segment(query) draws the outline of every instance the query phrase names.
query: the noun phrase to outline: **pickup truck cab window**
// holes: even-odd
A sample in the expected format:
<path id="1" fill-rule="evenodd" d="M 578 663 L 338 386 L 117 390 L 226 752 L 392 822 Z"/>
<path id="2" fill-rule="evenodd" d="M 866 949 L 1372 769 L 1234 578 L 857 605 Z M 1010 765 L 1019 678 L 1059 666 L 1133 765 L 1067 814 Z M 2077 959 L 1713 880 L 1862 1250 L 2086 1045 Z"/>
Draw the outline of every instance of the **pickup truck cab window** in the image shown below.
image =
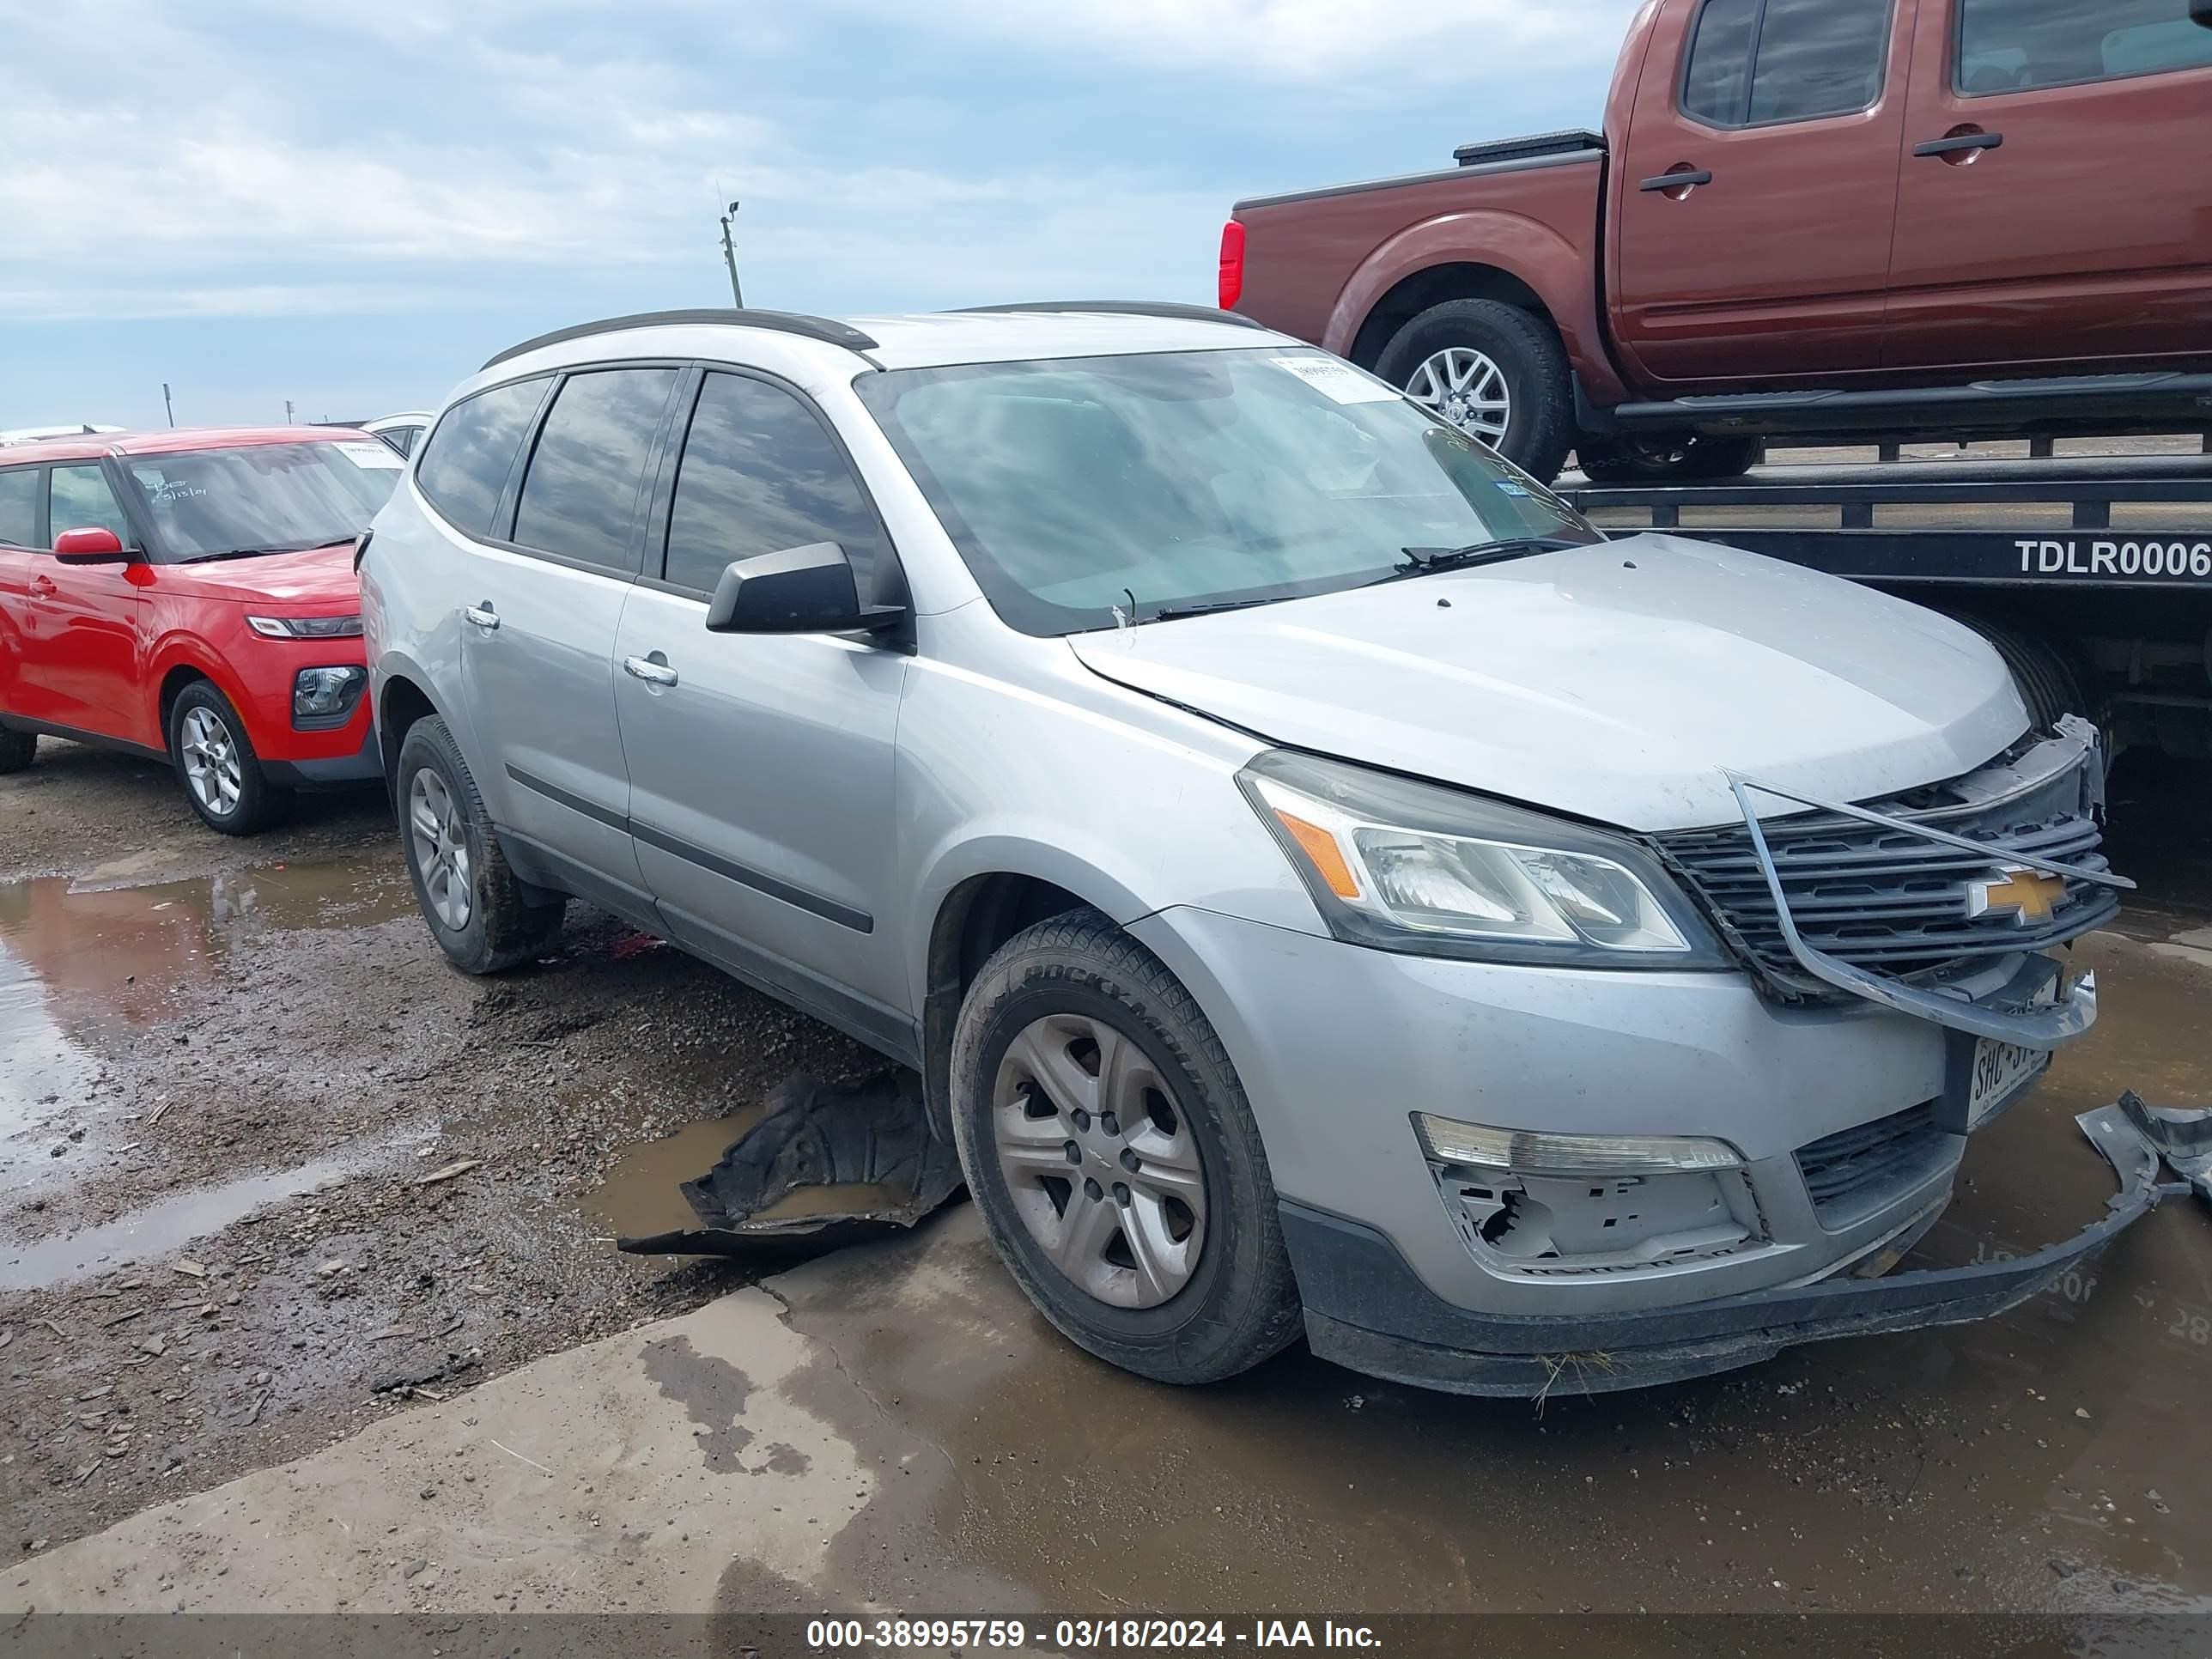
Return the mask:
<path id="1" fill-rule="evenodd" d="M 31 547 L 38 545 L 37 518 L 40 467 L 21 467 L 0 471 L 0 545 Z"/>
<path id="2" fill-rule="evenodd" d="M 1593 543 L 1596 531 L 1473 439 L 1367 375 L 1319 352 L 1277 348 L 985 363 L 864 375 L 855 383 L 1002 619 L 1026 634 L 1059 635 L 1197 610 L 1294 599 L 1372 584 L 1414 568 L 1412 554 L 1530 537 Z"/>
<path id="3" fill-rule="evenodd" d="M 1954 85 L 1963 96 L 1977 97 L 2212 66 L 2212 9 L 2201 0 L 2115 0 L 2084 4 L 2081 0 L 1960 0 Z"/>
<path id="4" fill-rule="evenodd" d="M 867 593 L 882 531 L 845 456 L 817 416 L 790 392 L 757 379 L 723 373 L 707 374 L 690 422 L 673 493 L 664 578 L 671 585 L 703 594 L 711 593 L 730 562 L 824 541 L 840 544 L 852 563 L 860 592 Z"/>
<path id="5" fill-rule="evenodd" d="M 652 453 L 680 371 L 672 367 L 606 370 L 577 374 L 564 380 L 545 419 L 522 484 L 514 535 L 516 544 L 611 572 L 633 574 L 637 568 L 633 533 L 647 460 Z"/>
<path id="6" fill-rule="evenodd" d="M 49 478 L 49 521 L 53 537 L 70 529 L 97 527 L 111 530 L 127 549 L 136 537 L 100 465 L 97 462 L 52 468 Z"/>
<path id="7" fill-rule="evenodd" d="M 1892 11 L 1891 0 L 1708 0 L 1697 21 L 1686 63 L 1680 106 L 1684 112 L 1717 127 L 1745 127 L 1799 122 L 1857 112 L 1874 106 L 1883 89 Z"/>

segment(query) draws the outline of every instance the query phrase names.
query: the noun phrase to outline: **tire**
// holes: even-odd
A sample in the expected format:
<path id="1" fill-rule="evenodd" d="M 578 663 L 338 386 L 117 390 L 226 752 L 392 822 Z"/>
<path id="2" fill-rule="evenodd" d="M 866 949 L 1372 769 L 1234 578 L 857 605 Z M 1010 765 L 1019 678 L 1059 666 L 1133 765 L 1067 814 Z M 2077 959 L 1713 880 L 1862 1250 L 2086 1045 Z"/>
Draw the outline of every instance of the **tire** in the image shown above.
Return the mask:
<path id="1" fill-rule="evenodd" d="M 966 994 L 955 1029 L 951 1072 L 954 1137 L 969 1185 L 1002 1261 L 1038 1310 L 1074 1343 L 1115 1365 L 1164 1383 L 1204 1384 L 1240 1374 L 1279 1352 L 1299 1336 L 1303 1321 L 1263 1149 L 1246 1097 L 1218 1036 L 1187 991 L 1154 956 L 1096 911 L 1082 908 L 1030 927 L 991 957 Z M 1050 1166 L 1075 1144 L 1087 1161 L 1061 1181 Z M 1127 1089 L 1103 1087 L 1086 1063 L 1126 1080 Z M 1066 1243 L 1057 1260 L 1046 1238 L 1056 1231 Z M 1032 1079 L 1052 1075 L 1056 1099 Z M 1143 1254 L 1148 1273 L 1130 1240 L 1152 1239 Z"/>
<path id="2" fill-rule="evenodd" d="M 430 714 L 410 726 L 400 747 L 395 791 L 404 856 L 423 919 L 450 962 L 463 972 L 478 975 L 500 972 L 541 954 L 559 938 L 567 900 L 533 904 L 504 856 L 474 779 L 443 720 Z"/>
<path id="3" fill-rule="evenodd" d="M 1558 476 L 1577 434 L 1570 368 L 1563 345 L 1548 320 L 1520 307 L 1491 300 L 1456 300 L 1442 303 L 1418 314 L 1392 337 L 1376 364 L 1376 373 L 1482 441 L 1540 482 L 1547 483 Z M 1507 404 L 1502 434 L 1468 424 L 1471 416 L 1454 415 L 1448 360 L 1456 351 L 1488 360 L 1502 378 Z M 1440 388 L 1433 398 L 1421 388 Z"/>
<path id="4" fill-rule="evenodd" d="M 222 834 L 243 836 L 257 835 L 279 821 L 291 807 L 292 792 L 270 782 L 255 751 L 244 721 L 230 702 L 211 682 L 197 679 L 179 691 L 170 709 L 167 732 L 169 753 L 185 798 L 204 824 Z"/>
<path id="5" fill-rule="evenodd" d="M 2050 640 L 1994 622 L 1974 613 L 1951 613 L 1954 618 L 1986 639 L 2002 657 L 2027 706 L 2035 732 L 2049 732 L 2063 715 L 2077 713 L 2105 728 L 2105 711 L 2090 690 L 2091 682 L 2070 653 Z"/>
<path id="6" fill-rule="evenodd" d="M 1584 437 L 1577 447 L 1581 471 L 1594 482 L 1611 483 L 1660 483 L 1709 480 L 1739 477 L 1759 461 L 1764 440 L 1755 437 L 1725 437 L 1689 434 L 1662 439 Z"/>
<path id="7" fill-rule="evenodd" d="M 38 744 L 38 735 L 0 729 L 0 776 L 23 770 L 33 763 Z"/>

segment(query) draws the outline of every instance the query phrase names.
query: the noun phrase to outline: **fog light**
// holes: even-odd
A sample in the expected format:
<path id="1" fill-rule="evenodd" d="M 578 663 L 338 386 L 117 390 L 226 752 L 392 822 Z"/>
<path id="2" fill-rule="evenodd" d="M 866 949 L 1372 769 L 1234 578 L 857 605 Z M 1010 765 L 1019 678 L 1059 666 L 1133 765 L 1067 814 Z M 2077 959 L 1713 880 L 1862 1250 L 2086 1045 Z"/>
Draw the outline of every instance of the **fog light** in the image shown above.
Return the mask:
<path id="1" fill-rule="evenodd" d="M 1425 1114 L 1413 1114 L 1413 1124 L 1428 1156 L 1437 1162 L 1532 1175 L 1571 1177 L 1723 1170 L 1741 1168 L 1741 1156 L 1725 1142 L 1707 1139 L 1655 1136 L 1571 1135 L 1504 1130 L 1464 1123 Z"/>
<path id="2" fill-rule="evenodd" d="M 317 667 L 301 670 L 295 678 L 293 704 L 295 720 L 325 720 L 342 718 L 349 714 L 360 697 L 368 680 L 364 667 L 349 665 Z"/>

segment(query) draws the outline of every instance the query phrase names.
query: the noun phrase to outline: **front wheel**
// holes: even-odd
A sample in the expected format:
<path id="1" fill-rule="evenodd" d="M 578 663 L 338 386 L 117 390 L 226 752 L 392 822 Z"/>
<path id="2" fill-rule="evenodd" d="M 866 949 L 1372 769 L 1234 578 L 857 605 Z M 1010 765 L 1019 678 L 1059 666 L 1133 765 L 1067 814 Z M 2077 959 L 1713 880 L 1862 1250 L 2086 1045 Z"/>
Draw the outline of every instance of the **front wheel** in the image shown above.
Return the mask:
<path id="1" fill-rule="evenodd" d="M 1280 1231 L 1276 1197 L 1249 1105 L 1218 1036 L 1188 993 L 1158 959 L 1097 912 L 1080 909 L 1029 928 L 995 953 L 966 994 L 956 1029 L 951 1070 L 955 1138 L 965 1176 L 998 1252 L 1033 1304 L 1063 1334 L 1093 1354 L 1139 1375 L 1178 1385 L 1211 1382 L 1241 1373 L 1285 1348 L 1301 1331 L 1300 1309 Z"/>
<path id="2" fill-rule="evenodd" d="M 1557 476 L 1572 444 L 1575 430 L 1570 368 L 1564 347 L 1547 319 L 1497 300 L 1456 300 L 1419 313 L 1391 338 L 1375 366 L 1378 375 L 1405 390 L 1408 397 L 1547 483 Z"/>
<path id="3" fill-rule="evenodd" d="M 257 834 L 275 823 L 291 805 L 291 793 L 270 782 L 235 708 L 213 684 L 201 679 L 184 687 L 171 708 L 168 729 L 169 750 L 188 803 L 205 824 L 222 834 L 242 836 Z"/>
<path id="4" fill-rule="evenodd" d="M 399 752 L 397 786 L 404 854 L 419 907 L 435 939 L 454 966 L 472 975 L 499 972 L 541 953 L 557 939 L 564 917 L 565 900 L 536 903 L 507 862 L 473 777 L 443 720 L 433 714 L 409 727 Z"/>
<path id="5" fill-rule="evenodd" d="M 1576 447 L 1581 471 L 1594 482 L 1626 484 L 1713 480 L 1740 476 L 1758 462 L 1764 441 L 1759 438 L 1686 434 L 1665 438 L 1583 438 Z"/>

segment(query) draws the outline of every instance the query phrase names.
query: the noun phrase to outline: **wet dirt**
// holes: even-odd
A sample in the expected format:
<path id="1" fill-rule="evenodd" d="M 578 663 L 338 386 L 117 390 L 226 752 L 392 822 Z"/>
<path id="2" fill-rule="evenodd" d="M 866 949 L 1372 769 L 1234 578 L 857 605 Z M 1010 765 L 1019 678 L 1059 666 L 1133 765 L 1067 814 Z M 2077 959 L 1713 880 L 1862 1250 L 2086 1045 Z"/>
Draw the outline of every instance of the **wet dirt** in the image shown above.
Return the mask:
<path id="1" fill-rule="evenodd" d="M 697 1304 L 753 1276 L 750 1266 L 617 1256 L 607 1220 L 580 1206 L 621 1152 L 684 1127 L 750 1109 L 794 1068 L 836 1080 L 880 1067 L 848 1042 L 580 905 L 545 961 L 498 981 L 470 981 L 447 968 L 416 913 L 385 803 L 375 793 L 303 798 L 291 823 L 249 842 L 214 836 L 192 819 L 163 769 L 49 741 L 30 770 L 0 780 L 0 1557 L 80 1534 L 140 1507 L 298 1454 L 407 1402 L 410 1389 L 371 1389 L 393 1373 L 450 1370 L 428 1392 L 447 1393 L 531 1358 Z M 474 1168 L 427 1185 L 424 1177 L 471 1158 Z"/>
<path id="2" fill-rule="evenodd" d="M 686 1308 L 754 1277 L 755 1265 L 619 1257 L 611 1234 L 690 1224 L 676 1184 L 705 1172 L 787 1073 L 859 1077 L 880 1064 L 822 1029 L 580 907 L 548 960 L 506 980 L 472 982 L 447 970 L 410 909 L 380 800 L 307 802 L 300 823 L 252 843 L 211 837 L 165 805 L 174 787 L 155 769 L 47 744 L 36 769 L 1 781 L 0 1057 L 0 1260 L 51 1262 L 112 1239 L 131 1253 L 46 1290 L 0 1289 L 0 1498 L 12 1551 L 77 1535 L 131 1510 L 304 1452 L 411 1397 L 371 1383 L 403 1372 L 445 1395 L 519 1362 Z M 1966 1329 L 1814 1346 L 1737 1376 L 1628 1395 L 1516 1403 L 1462 1400 L 1376 1382 L 1293 1352 L 1223 1388 L 1168 1391 L 1092 1362 L 1030 1310 L 960 1206 L 911 1237 L 827 1258 L 789 1318 L 833 1352 L 803 1394 L 886 1472 L 885 1495 L 836 1540 L 842 1579 L 914 1609 L 1263 1610 L 2212 1609 L 2212 1492 L 2196 1477 L 2212 1446 L 2212 1218 L 2195 1206 L 2150 1217 L 2087 1273 L 2002 1320 Z M 2132 1085 L 2161 1103 L 2212 1103 L 2212 968 L 2172 949 L 2212 922 L 2208 794 L 2193 779 L 2136 769 L 2115 780 L 2114 860 L 2145 882 L 2118 929 L 2081 947 L 2101 977 L 2103 1021 L 2032 1097 L 1977 1140 L 1953 1212 L 1915 1258 L 1931 1264 L 2036 1249 L 2100 1212 L 2111 1177 L 2070 1120 Z M 747 1379 L 672 1350 L 654 1361 L 711 1458 L 725 1457 Z M 199 1228 L 167 1209 L 262 1181 L 250 1212 Z M 730 1607 L 794 1600 L 740 1565 L 724 1585 Z"/>

